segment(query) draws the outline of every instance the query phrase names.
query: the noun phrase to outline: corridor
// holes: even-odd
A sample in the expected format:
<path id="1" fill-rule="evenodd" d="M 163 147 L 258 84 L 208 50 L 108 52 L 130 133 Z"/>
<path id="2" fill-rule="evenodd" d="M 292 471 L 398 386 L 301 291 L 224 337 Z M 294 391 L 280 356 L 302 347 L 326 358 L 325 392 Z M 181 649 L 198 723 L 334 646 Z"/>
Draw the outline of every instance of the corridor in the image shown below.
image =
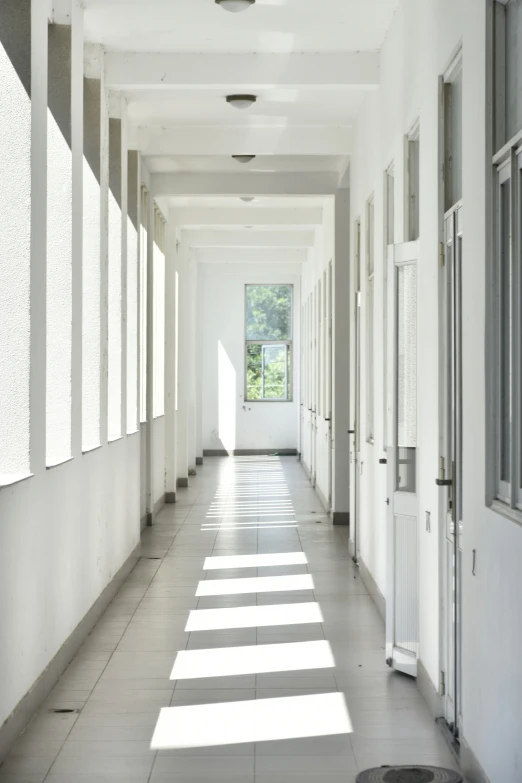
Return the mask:
<path id="1" fill-rule="evenodd" d="M 384 764 L 415 763 L 454 767 L 454 761 L 412 679 L 390 671 L 384 661 L 384 624 L 348 553 L 348 528 L 331 526 L 298 460 L 294 457 L 208 458 L 175 506 L 166 506 L 143 536 L 140 561 L 48 699 L 0 768 L 0 783 L 147 783 L 229 781 L 236 783 L 289 783 L 293 781 L 354 783 L 357 771 Z"/>

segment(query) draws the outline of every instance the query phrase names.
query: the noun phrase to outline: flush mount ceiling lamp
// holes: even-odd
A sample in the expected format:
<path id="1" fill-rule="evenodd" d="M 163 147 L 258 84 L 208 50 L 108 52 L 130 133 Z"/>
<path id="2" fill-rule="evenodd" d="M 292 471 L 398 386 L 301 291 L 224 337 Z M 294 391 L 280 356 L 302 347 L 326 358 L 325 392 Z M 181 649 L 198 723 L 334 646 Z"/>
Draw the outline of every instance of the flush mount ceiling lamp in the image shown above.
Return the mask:
<path id="1" fill-rule="evenodd" d="M 256 102 L 257 98 L 255 95 L 250 95 L 246 94 L 238 95 L 230 95 L 226 97 L 227 103 L 237 109 L 242 110 L 249 108 Z"/>
<path id="2" fill-rule="evenodd" d="M 240 197 L 240 200 L 246 203 L 250 203 L 254 201 L 256 197 L 252 197 L 248 196 L 250 197 Z"/>
<path id="3" fill-rule="evenodd" d="M 256 0 L 215 0 L 216 4 L 228 11 L 234 13 L 238 13 L 243 11 L 247 9 L 254 4 Z"/>
<path id="4" fill-rule="evenodd" d="M 257 156 L 253 155 L 233 155 L 232 158 L 238 162 L 246 164 L 250 162 Z"/>

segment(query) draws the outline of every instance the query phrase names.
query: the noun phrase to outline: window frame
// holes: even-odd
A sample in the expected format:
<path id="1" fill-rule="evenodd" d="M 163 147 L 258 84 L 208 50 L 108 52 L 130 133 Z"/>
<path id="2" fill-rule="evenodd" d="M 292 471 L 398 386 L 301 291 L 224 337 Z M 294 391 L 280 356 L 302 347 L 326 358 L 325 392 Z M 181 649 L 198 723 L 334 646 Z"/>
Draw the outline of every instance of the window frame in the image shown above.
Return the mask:
<path id="1" fill-rule="evenodd" d="M 291 283 L 245 283 L 244 292 L 244 329 L 245 337 L 244 360 L 244 399 L 245 403 L 253 404 L 262 403 L 288 403 L 294 401 L 294 353 L 293 349 L 294 335 L 294 285 Z M 279 288 L 284 287 L 289 288 L 291 293 L 290 300 L 290 329 L 291 339 L 285 340 L 247 340 L 248 287 L 275 287 Z M 248 349 L 249 345 L 275 346 L 282 345 L 287 346 L 287 365 L 286 382 L 287 396 L 282 398 L 274 398 L 250 399 L 248 395 Z"/>
<path id="2" fill-rule="evenodd" d="M 494 455 L 486 464 L 486 506 L 518 524 L 522 524 L 522 269 L 522 128 L 508 127 L 508 64 L 506 52 L 507 40 L 507 3 L 497 1 L 488 6 L 488 73 L 487 94 L 493 108 L 487 140 L 492 162 L 487 192 L 488 205 L 491 216 L 488 226 L 488 249 L 492 262 L 486 267 L 487 299 L 486 363 L 487 373 L 487 455 Z M 501 454 L 505 423 L 502 419 L 502 352 L 503 327 L 505 258 L 503 258 L 502 187 L 509 183 L 509 219 L 508 246 L 509 302 L 510 308 L 507 356 L 510 364 L 509 373 L 508 451 L 509 457 L 508 481 L 503 480 Z"/>
<path id="3" fill-rule="evenodd" d="M 375 307 L 375 201 L 373 192 L 366 204 L 366 330 L 366 442 L 372 445 L 375 443 Z"/>
<path id="4" fill-rule="evenodd" d="M 494 337 L 489 348 L 495 348 L 494 371 L 494 439 L 495 449 L 493 502 L 515 513 L 522 524 L 522 423 L 522 264 L 522 248 L 521 243 L 522 223 L 522 140 L 518 135 L 494 157 L 494 243 L 495 257 L 494 280 Z M 502 220 L 502 188 L 509 182 L 509 258 L 510 298 L 508 358 L 510 363 L 509 372 L 509 419 L 509 481 L 503 480 L 501 471 L 503 442 L 502 421 L 502 368 L 500 364 L 502 355 L 502 329 L 501 318 L 504 282 Z"/>

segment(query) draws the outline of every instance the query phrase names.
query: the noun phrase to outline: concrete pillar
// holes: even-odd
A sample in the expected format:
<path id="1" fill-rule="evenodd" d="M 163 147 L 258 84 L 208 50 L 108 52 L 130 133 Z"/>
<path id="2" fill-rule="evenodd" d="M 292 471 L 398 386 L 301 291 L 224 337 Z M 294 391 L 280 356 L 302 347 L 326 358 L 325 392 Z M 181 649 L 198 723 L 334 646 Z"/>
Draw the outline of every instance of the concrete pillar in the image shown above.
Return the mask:
<path id="1" fill-rule="evenodd" d="M 189 375 L 188 368 L 187 343 L 189 323 L 189 316 L 188 252 L 186 245 L 182 242 L 177 257 L 177 264 L 179 291 L 178 298 L 179 307 L 178 324 L 178 408 L 176 422 L 177 450 L 177 487 L 188 487 L 188 415 L 187 406 Z"/>
<path id="2" fill-rule="evenodd" d="M 104 54 L 101 50 L 100 119 L 100 373 L 101 377 L 100 386 L 100 444 L 105 446 L 108 442 L 108 278 L 108 246 L 109 160 L 109 128 L 108 93 L 105 78 Z"/>
<path id="3" fill-rule="evenodd" d="M 146 380 L 146 418 L 147 422 L 146 437 L 146 449 L 147 453 L 146 460 L 147 512 L 147 524 L 152 526 L 154 513 L 154 371 L 154 332 L 153 328 L 154 310 L 154 200 L 150 195 L 148 200 L 147 263 L 146 267 L 147 273 L 147 357 Z"/>
<path id="4" fill-rule="evenodd" d="M 122 254 L 122 119 L 110 117 L 109 122 L 109 169 L 108 242 L 108 413 L 108 439 L 112 441 L 122 437 L 122 403 L 124 392 L 122 385 L 122 310 L 123 298 L 122 283 L 124 266 Z"/>
<path id="5" fill-rule="evenodd" d="M 188 425 L 188 461 L 189 475 L 196 475 L 197 437 L 197 383 L 196 379 L 197 357 L 197 342 L 196 338 L 197 322 L 197 262 L 192 253 L 189 258 L 188 277 L 189 288 L 188 295 L 188 322 L 187 341 L 188 349 L 187 353 L 188 365 L 187 369 L 189 374 L 188 381 L 187 411 Z"/>
<path id="6" fill-rule="evenodd" d="M 196 320 L 195 324 L 196 332 L 196 465 L 203 465 L 203 445 L 202 422 L 203 394 L 203 379 L 202 375 L 203 367 L 203 317 L 201 295 L 200 277 L 199 275 L 200 269 L 198 264 L 197 271 L 196 310 Z"/>
<path id="7" fill-rule="evenodd" d="M 46 422 L 47 432 L 46 465 L 51 467 L 70 459 L 72 451 L 71 433 L 72 409 L 72 289 L 73 205 L 72 122 L 71 112 L 72 100 L 71 26 L 50 24 L 48 28 L 48 83 L 47 232 L 47 334 Z"/>
<path id="8" fill-rule="evenodd" d="M 84 97 L 83 93 L 84 43 L 83 10 L 76 0 L 72 0 L 71 11 L 71 96 L 72 134 L 72 347 L 71 385 L 72 389 L 72 420 L 71 427 L 72 457 L 80 457 L 82 453 L 82 396 L 83 376 L 82 365 L 83 353 L 81 349 L 83 324 L 83 195 Z"/>
<path id="9" fill-rule="evenodd" d="M 127 370 L 127 434 L 136 433 L 139 429 L 140 358 L 139 329 L 140 311 L 139 242 L 140 233 L 139 214 L 140 186 L 139 157 L 137 150 L 127 150 L 127 245 L 128 275 L 132 272 L 132 291 L 130 291 L 131 281 L 128 280 L 128 293 L 127 332 L 128 365 Z"/>
<path id="10" fill-rule="evenodd" d="M 83 397 L 82 402 L 82 442 L 83 450 L 90 450 L 100 445 L 101 407 L 101 346 L 100 323 L 101 311 L 100 298 L 101 206 L 100 176 L 101 166 L 101 80 L 93 78 L 83 78 L 83 143 L 84 173 L 83 180 L 84 196 L 83 200 L 82 297 L 82 319 L 83 323 L 82 348 Z"/>
<path id="11" fill-rule="evenodd" d="M 125 436 L 127 432 L 127 311 L 128 302 L 127 279 L 128 269 L 127 246 L 128 235 L 127 231 L 128 209 L 128 137 L 127 104 L 122 95 L 121 102 L 120 148 L 121 190 L 121 213 L 120 230 L 121 252 L 121 336 L 120 340 L 121 344 L 121 435 Z"/>
<path id="12" fill-rule="evenodd" d="M 335 196 L 335 256 L 333 268 L 333 439 L 333 481 L 332 520 L 334 524 L 349 525 L 350 494 L 349 490 L 350 418 L 349 391 L 350 387 L 350 358 L 349 351 L 350 329 L 349 310 L 346 306 L 350 289 L 350 230 L 349 189 L 340 189 Z"/>
<path id="13" fill-rule="evenodd" d="M 176 243 L 176 233 L 173 215 L 171 211 L 166 229 L 165 285 L 166 315 L 165 342 L 165 440 L 166 462 L 166 503 L 176 503 L 177 478 L 176 455 L 177 448 L 176 437 Z"/>

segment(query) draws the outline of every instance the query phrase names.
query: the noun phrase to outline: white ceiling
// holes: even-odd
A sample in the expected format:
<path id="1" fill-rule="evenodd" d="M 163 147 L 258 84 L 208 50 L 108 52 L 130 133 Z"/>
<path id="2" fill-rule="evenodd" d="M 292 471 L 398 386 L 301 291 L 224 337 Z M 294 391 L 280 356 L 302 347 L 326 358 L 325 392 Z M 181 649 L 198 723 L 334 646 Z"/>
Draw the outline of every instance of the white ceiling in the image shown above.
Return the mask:
<path id="1" fill-rule="evenodd" d="M 125 98 L 131 145 L 138 147 L 152 176 L 153 194 L 162 208 L 182 214 L 194 230 L 184 232 L 201 260 L 222 261 L 230 251 L 230 262 L 243 258 L 237 247 L 244 243 L 249 214 L 264 209 L 267 216 L 277 215 L 273 227 L 258 215 L 250 242 L 259 243 L 259 253 L 252 252 L 251 259 L 263 258 L 263 249 L 284 242 L 296 243 L 296 229 L 308 229 L 307 242 L 315 233 L 315 223 L 329 197 L 306 195 L 333 193 L 349 166 L 353 124 L 367 93 L 379 85 L 379 53 L 399 0 L 259 0 L 242 14 L 227 13 L 212 0 L 84 0 L 86 42 L 105 47 L 105 72 L 113 107 L 121 106 L 120 95 Z M 237 111 L 224 100 L 230 93 L 253 93 L 258 100 L 249 110 Z M 278 197 L 262 195 L 249 205 L 226 193 L 278 193 Z M 222 214 L 230 247 L 223 247 L 215 210 Z M 308 257 L 303 250 L 284 247 L 280 251 L 298 262 Z M 257 154 L 250 164 L 240 164 L 231 158 L 233 154 Z M 288 220 L 279 216 L 280 211 L 288 210 Z M 207 244 L 216 239 L 215 249 Z"/>
<path id="2" fill-rule="evenodd" d="M 232 14 L 225 12 L 211 0 L 84 0 L 86 38 L 92 42 L 100 42 L 110 49 L 125 51 L 158 52 L 333 52 L 379 49 L 388 30 L 397 4 L 397 0 L 256 0 L 256 5 L 244 13 Z"/>

